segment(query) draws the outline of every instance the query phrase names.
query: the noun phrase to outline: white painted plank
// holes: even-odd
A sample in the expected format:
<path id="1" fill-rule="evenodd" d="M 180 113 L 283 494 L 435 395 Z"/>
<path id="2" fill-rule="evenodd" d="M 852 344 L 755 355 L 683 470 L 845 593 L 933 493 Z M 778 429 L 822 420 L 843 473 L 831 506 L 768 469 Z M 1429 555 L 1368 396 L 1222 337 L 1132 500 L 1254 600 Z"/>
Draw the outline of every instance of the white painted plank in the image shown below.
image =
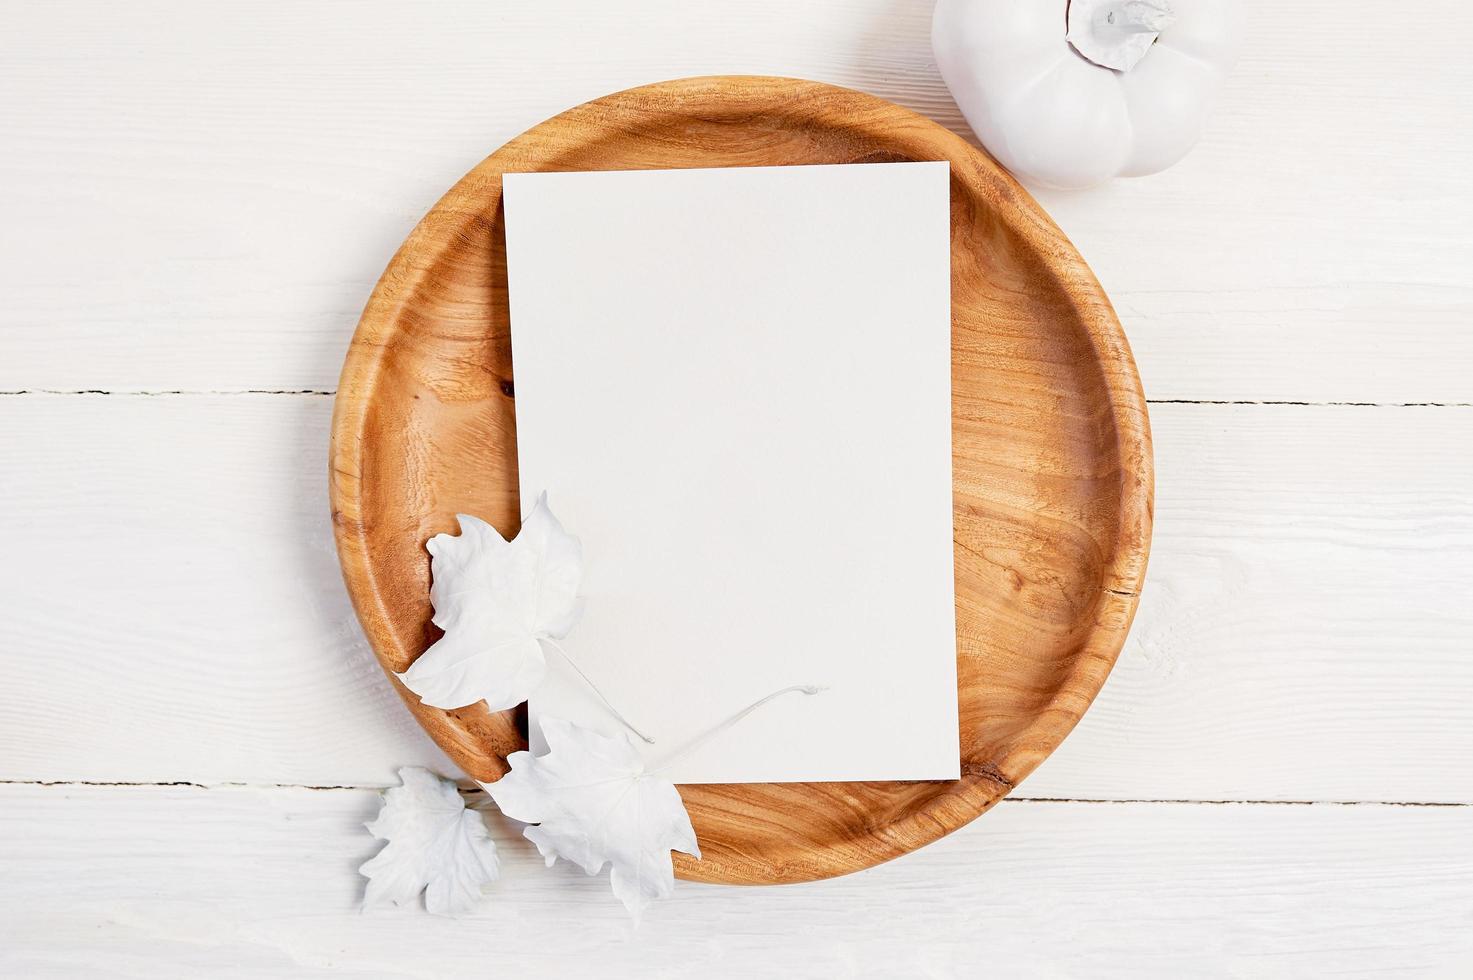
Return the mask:
<path id="1" fill-rule="evenodd" d="M 508 973 L 533 977 L 710 977 L 1243 976 L 1457 976 L 1473 956 L 1473 808 L 1452 807 L 1004 803 L 977 823 L 913 855 L 865 873 L 811 885 L 759 889 L 679 884 L 674 898 L 652 909 L 636 932 L 605 882 L 561 866 L 549 871 L 512 826 L 493 816 L 504 875 L 472 920 L 436 919 L 417 909 L 358 914 L 362 883 L 354 871 L 377 847 L 361 826 L 376 810 L 376 795 L 362 790 L 6 787 L 0 797 L 0 971 L 9 976 L 315 976 L 326 972 L 379 977 L 435 977 Z"/>
<path id="2" fill-rule="evenodd" d="M 1158 471 L 1153 552 L 1137 619 L 1117 669 L 1075 733 L 1021 790 L 1024 795 L 1086 798 L 1473 801 L 1473 726 L 1467 722 L 1473 676 L 1473 409 L 1158 405 L 1151 410 Z"/>
<path id="3" fill-rule="evenodd" d="M 1117 182 L 1086 193 L 1040 195 L 1059 223 L 1074 239 L 1116 304 L 1136 352 L 1149 398 L 1381 402 L 1473 402 L 1473 287 L 1466 272 L 1473 258 L 1473 132 L 1445 121 L 1473 94 L 1473 67 L 1460 51 L 1473 19 L 1473 9 L 1454 0 L 1418 0 L 1398 8 L 1405 16 L 1381 18 L 1368 0 L 1321 0 L 1292 4 L 1244 0 L 1247 29 L 1244 53 L 1202 142 L 1179 166 L 1151 178 Z"/>
<path id="4" fill-rule="evenodd" d="M 0 778 L 382 785 L 394 766 L 437 759 L 377 670 L 340 585 L 327 517 L 325 447 L 330 398 L 310 396 L 19 396 L 0 399 L 0 442 L 7 473 L 0 485 L 0 602 Z M 1473 409 L 1159 405 L 1153 410 L 1159 475 L 1156 537 L 1142 609 L 1117 671 L 1075 735 L 1021 790 L 1023 795 L 1078 798 L 1473 801 L 1473 728 L 1465 721 L 1473 689 L 1473 503 Z"/>
<path id="5" fill-rule="evenodd" d="M 442 762 L 383 676 L 352 615 L 333 550 L 326 490 L 328 397 L 15 396 L 0 399 L 0 454 L 7 474 L 0 484 L 0 601 L 5 611 L 0 631 L 0 778 L 284 782 L 318 784 L 384 783 L 396 762 Z"/>
<path id="6" fill-rule="evenodd" d="M 351 328 L 376 276 L 416 219 L 461 173 L 505 139 L 566 106 L 627 86 L 680 75 L 744 71 L 808 76 L 871 91 L 963 128 L 930 58 L 926 0 L 825 0 L 809 3 L 652 0 L 633 10 L 592 0 L 537 0 L 405 9 L 398 3 L 264 2 L 199 5 L 177 0 L 125 5 L 76 0 L 9 9 L 0 42 L 0 128 L 0 206 L 8 233 L 1 237 L 0 390 L 143 390 L 332 389 Z M 1473 86 L 1461 39 L 1473 25 L 1473 7 L 1450 0 L 1421 0 L 1407 17 L 1378 16 L 1379 7 L 1328 0 L 1289 4 L 1249 0 L 1249 48 L 1202 146 L 1170 173 L 1084 193 L 1040 195 L 1115 297 L 1154 399 L 1473 402 L 1473 287 L 1473 138 L 1459 125 Z"/>

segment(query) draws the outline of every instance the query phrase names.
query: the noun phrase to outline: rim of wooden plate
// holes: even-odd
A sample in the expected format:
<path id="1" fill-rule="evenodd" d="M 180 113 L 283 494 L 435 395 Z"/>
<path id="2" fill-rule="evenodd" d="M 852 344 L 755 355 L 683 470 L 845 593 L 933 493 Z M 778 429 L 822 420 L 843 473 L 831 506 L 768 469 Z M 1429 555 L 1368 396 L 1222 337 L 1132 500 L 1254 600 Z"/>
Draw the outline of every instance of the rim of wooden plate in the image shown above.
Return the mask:
<path id="1" fill-rule="evenodd" d="M 963 778 L 948 783 L 851 783 L 681 787 L 706 857 L 700 863 L 676 853 L 676 873 L 684 879 L 731 883 L 779 883 L 815 880 L 867 868 L 928 844 L 983 814 L 1053 751 L 1086 711 L 1117 658 L 1134 615 L 1148 557 L 1152 519 L 1153 466 L 1146 402 L 1126 340 L 1107 297 L 1079 254 L 1031 196 L 998 164 L 954 133 L 915 113 L 868 94 L 806 80 L 760 76 L 709 76 L 660 82 L 604 96 L 546 120 L 497 149 L 450 189 L 409 235 L 374 288 L 349 348 L 335 401 L 330 456 L 330 497 L 338 552 L 353 605 L 380 663 L 421 724 L 458 765 L 479 781 L 492 781 L 506 771 L 504 756 L 524 747 L 520 719 L 511 712 L 489 713 L 483 704 L 453 711 L 425 707 L 394 678 L 432 640 L 425 538 L 450 527 L 444 514 L 396 530 L 375 527 L 365 505 L 374 474 L 365 475 L 364 458 L 380 384 L 402 381 L 395 371 L 421 291 L 431 284 L 440 253 L 463 236 L 486 232 L 499 205 L 501 174 L 509 170 L 553 169 L 581 135 L 604 140 L 637 122 L 652 129 L 664 115 L 707 123 L 802 128 L 813 139 L 815 162 L 842 162 L 824 157 L 828 135 L 872 139 L 877 151 L 851 160 L 946 159 L 953 169 L 954 280 L 957 261 L 955 195 L 958 182 L 1002 224 L 1010 247 L 1021 243 L 1050 278 L 1039 287 L 1062 291 L 1101 373 L 1117 467 L 1106 475 L 1118 478 L 1118 524 L 1113 541 L 1096 542 L 1103 554 L 1090 626 L 1073 646 L 1069 666 L 1026 725 L 985 759 L 967 758 L 964 701 Z M 414 569 L 415 582 L 378 580 L 375 534 L 413 535 L 424 567 Z M 403 599 L 408 589 L 422 619 L 401 629 L 384 597 Z M 668 166 L 654 156 L 605 170 Z M 501 512 L 518 516 L 514 485 L 511 501 L 497 500 Z M 959 608 L 959 659 L 964 646 Z"/>

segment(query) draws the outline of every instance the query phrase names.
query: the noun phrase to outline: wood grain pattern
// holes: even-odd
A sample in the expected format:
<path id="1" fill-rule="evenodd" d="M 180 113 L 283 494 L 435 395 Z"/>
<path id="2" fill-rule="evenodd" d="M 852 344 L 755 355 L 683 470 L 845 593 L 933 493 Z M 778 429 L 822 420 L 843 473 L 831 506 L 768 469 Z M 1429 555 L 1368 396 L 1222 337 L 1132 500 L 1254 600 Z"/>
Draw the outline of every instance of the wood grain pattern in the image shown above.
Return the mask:
<path id="1" fill-rule="evenodd" d="M 499 176 L 506 171 L 805 164 L 944 159 L 952 163 L 954 507 L 963 778 L 957 782 L 683 786 L 705 860 L 676 862 L 682 877 L 739 883 L 797 882 L 861 869 L 922 846 L 983 813 L 1057 747 L 1099 690 L 1126 636 L 1144 573 L 1151 521 L 1151 456 L 1145 405 L 1127 345 L 1105 296 L 1077 253 L 1017 183 L 953 133 L 904 109 L 860 93 L 792 79 L 727 77 L 684 80 L 623 92 L 568 111 L 505 145 L 457 184 L 408 238 L 371 297 L 344 368 L 335 410 L 330 488 L 339 550 L 348 587 L 367 634 L 387 671 L 402 671 L 432 641 L 425 539 L 452 527 L 455 512 L 478 513 L 506 532 L 518 526 L 514 414 Z M 432 736 L 473 777 L 490 781 L 505 771 L 503 757 L 523 744 L 513 713 L 489 714 L 482 705 L 447 713 L 405 698 Z"/>
<path id="2" fill-rule="evenodd" d="M 396 764 L 447 765 L 384 681 L 343 593 L 323 500 L 330 398 L 277 395 L 1 397 L 0 780 L 256 782 L 264 788 L 0 786 L 0 973 L 6 976 L 439 977 L 472 971 L 490 955 L 529 976 L 974 977 L 980 973 L 1104 977 L 1382 975 L 1466 977 L 1473 930 L 1470 807 L 1003 803 L 959 834 L 863 875 L 773 890 L 683 886 L 634 933 L 603 880 L 542 869 L 512 828 L 498 828 L 507 870 L 480 923 L 356 911 L 372 792 L 264 789 L 272 783 L 386 785 Z M 966 134 L 929 57 L 929 0 L 645 0 L 636 8 L 592 0 L 416 5 L 410 30 L 401 2 L 67 0 L 8 6 L 0 41 L 0 280 L 0 390 L 213 391 L 334 389 L 347 339 L 384 260 L 437 197 L 490 148 L 565 107 L 628 85 L 700 72 L 743 71 L 821 78 L 890 99 Z M 1023 796 L 1473 802 L 1473 657 L 1473 410 L 1152 404 L 1158 499 L 1149 586 L 1121 659 L 1082 723 L 1021 789 Z M 1473 404 L 1473 144 L 1455 124 L 1473 94 L 1473 5 L 1426 0 L 1391 18 L 1370 2 L 1241 0 L 1256 29 L 1201 144 L 1170 172 L 1082 193 L 1036 192 L 1109 291 L 1152 399 Z"/>

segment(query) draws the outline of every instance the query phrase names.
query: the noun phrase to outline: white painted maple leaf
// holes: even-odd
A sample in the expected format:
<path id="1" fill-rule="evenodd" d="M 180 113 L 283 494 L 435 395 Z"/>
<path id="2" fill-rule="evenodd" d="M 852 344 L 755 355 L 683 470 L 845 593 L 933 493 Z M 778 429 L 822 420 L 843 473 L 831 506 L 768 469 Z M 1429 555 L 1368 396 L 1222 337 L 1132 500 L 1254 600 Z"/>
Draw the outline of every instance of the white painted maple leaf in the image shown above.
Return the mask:
<path id="1" fill-rule="evenodd" d="M 458 515 L 460 535 L 436 534 L 425 545 L 431 556 L 433 623 L 445 632 L 399 678 L 429 706 L 456 709 L 484 699 L 493 712 L 523 703 L 545 675 L 546 663 L 540 640 L 565 637 L 577 617 L 577 593 L 582 571 L 582 547 L 550 512 L 544 492 L 513 541 L 508 542 L 488 523 L 472 516 Z"/>
<path id="2" fill-rule="evenodd" d="M 383 805 L 377 818 L 365 825 L 374 837 L 389 841 L 379 853 L 358 869 L 368 880 L 363 908 L 411 903 L 423 890 L 426 908 L 431 914 L 455 916 L 470 911 L 481 898 L 483 887 L 500 876 L 495 844 L 480 813 L 466 808 L 455 783 L 416 766 L 398 770 L 402 785 L 384 791 Z"/>
<path id="3" fill-rule="evenodd" d="M 523 750 L 507 757 L 512 770 L 495 783 L 483 784 L 504 814 L 530 824 L 523 834 L 536 845 L 550 867 L 558 857 L 570 861 L 592 876 L 609 863 L 612 889 L 637 920 L 651 901 L 669 896 L 674 886 L 672 849 L 700 858 L 696 838 L 683 802 L 672 783 L 647 769 L 630 736 L 609 737 L 553 717 L 539 720 L 550 751 L 540 757 Z"/>

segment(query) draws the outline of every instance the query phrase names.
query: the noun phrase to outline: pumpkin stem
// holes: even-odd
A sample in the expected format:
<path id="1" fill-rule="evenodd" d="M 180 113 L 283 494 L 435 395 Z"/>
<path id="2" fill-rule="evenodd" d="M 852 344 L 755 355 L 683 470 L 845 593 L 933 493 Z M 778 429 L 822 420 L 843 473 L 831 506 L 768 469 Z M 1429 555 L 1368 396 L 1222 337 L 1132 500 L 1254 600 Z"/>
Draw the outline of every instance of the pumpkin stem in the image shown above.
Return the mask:
<path id="1" fill-rule="evenodd" d="M 1175 19 L 1168 0 L 1070 0 L 1066 19 L 1067 41 L 1080 56 L 1101 67 L 1122 72 L 1131 70 L 1148 52 L 1159 36 Z"/>

